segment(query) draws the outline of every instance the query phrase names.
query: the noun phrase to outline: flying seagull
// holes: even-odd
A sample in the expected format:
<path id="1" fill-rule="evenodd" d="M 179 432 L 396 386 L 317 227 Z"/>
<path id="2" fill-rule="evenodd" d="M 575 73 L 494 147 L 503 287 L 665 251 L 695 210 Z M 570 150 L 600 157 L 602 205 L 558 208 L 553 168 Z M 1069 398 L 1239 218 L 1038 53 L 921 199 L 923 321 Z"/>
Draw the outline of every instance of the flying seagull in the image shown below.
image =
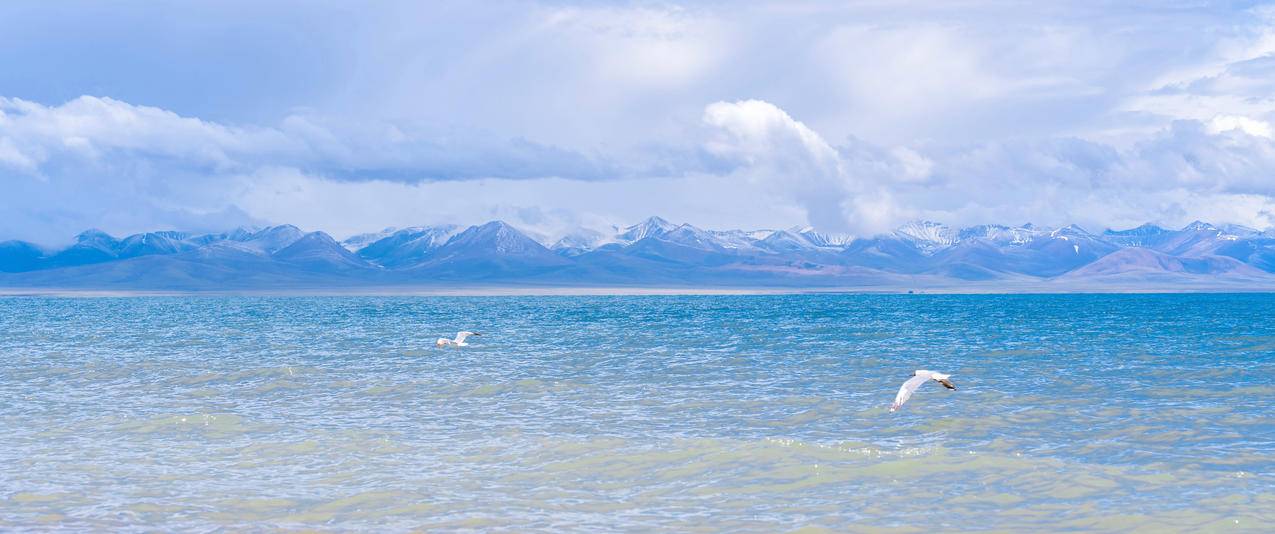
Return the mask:
<path id="1" fill-rule="evenodd" d="M 913 394 L 922 384 L 929 380 L 933 380 L 941 384 L 948 389 L 954 390 L 957 388 L 949 381 L 950 375 L 927 370 L 916 370 L 913 377 L 906 381 L 900 388 L 890 409 L 891 412 L 898 410 Z"/>
<path id="2" fill-rule="evenodd" d="M 464 341 L 471 336 L 480 336 L 481 334 L 475 332 L 461 331 L 456 335 L 455 339 L 439 338 L 436 342 L 436 347 L 465 347 L 469 345 Z"/>

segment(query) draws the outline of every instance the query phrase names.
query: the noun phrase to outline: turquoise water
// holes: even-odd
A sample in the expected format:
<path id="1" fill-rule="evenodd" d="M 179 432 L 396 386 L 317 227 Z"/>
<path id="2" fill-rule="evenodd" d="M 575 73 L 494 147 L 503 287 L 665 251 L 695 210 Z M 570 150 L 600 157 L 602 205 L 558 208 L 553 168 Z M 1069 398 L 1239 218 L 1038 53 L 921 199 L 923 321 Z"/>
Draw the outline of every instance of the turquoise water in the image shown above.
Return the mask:
<path id="1" fill-rule="evenodd" d="M 1273 295 L 1057 295 L 1053 296 L 801 295 L 765 296 L 326 298 L 0 298 L 0 528 L 183 530 L 294 528 L 343 530 L 648 531 L 928 530 L 1269 531 L 1275 520 L 1275 303 Z M 949 372 L 958 391 L 927 385 L 897 414 L 886 411 L 900 383 L 919 367 Z M 463 328 L 484 333 L 465 349 L 433 349 L 433 340 Z"/>

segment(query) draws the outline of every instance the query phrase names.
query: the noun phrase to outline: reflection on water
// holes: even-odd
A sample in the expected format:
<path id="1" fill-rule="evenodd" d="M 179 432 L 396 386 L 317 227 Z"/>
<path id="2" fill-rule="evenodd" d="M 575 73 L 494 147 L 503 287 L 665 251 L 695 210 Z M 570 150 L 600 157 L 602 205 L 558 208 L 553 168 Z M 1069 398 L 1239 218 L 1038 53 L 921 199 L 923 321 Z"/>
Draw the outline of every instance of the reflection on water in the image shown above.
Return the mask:
<path id="1" fill-rule="evenodd" d="M 810 296 L 383 298 L 246 298 L 0 299 L 0 529 L 243 528 L 552 530 L 901 530 L 966 529 L 1120 531 L 1128 529 L 1262 531 L 1275 524 L 1275 297 L 1267 295 L 975 296 Z M 959 391 L 925 386 L 899 414 L 886 412 L 896 388 L 917 367 L 951 372 Z M 468 350 L 434 350 L 432 340 L 466 327 L 484 332 Z"/>

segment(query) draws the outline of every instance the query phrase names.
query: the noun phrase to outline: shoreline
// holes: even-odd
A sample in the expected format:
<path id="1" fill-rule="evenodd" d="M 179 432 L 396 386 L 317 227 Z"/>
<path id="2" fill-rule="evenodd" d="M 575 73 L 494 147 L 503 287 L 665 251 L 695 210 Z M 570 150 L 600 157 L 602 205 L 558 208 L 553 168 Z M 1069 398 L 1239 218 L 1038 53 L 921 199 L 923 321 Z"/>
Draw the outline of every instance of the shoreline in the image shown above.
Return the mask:
<path id="1" fill-rule="evenodd" d="M 977 285 L 929 287 L 863 286 L 825 287 L 659 287 L 596 286 L 582 287 L 558 286 L 470 286 L 448 287 L 420 286 L 398 287 L 376 287 L 248 289 L 166 290 L 85 288 L 0 288 L 0 297 L 55 297 L 78 298 L 153 297 L 385 297 L 507 297 L 530 296 L 731 296 L 803 295 L 824 294 L 882 295 L 1011 295 L 1116 294 L 1275 293 L 1275 287 L 1210 285 L 1194 286 L 1142 286 L 1096 285 L 1054 286 L 1046 284 Z"/>

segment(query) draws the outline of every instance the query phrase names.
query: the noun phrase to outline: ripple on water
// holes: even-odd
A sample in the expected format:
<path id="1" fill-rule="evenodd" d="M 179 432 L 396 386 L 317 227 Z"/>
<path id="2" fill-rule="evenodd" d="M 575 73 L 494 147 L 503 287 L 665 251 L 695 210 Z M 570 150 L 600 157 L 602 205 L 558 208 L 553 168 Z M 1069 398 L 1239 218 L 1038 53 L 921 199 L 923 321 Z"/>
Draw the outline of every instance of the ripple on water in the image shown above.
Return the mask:
<path id="1" fill-rule="evenodd" d="M 7 363 L 0 385 L 0 530 L 224 530 L 791 531 L 915 531 L 996 528 L 1011 531 L 1262 531 L 1275 522 L 1275 428 L 1267 399 L 1275 395 L 1275 323 L 1275 299 L 1261 295 L 971 296 L 805 295 L 684 297 L 0 299 L 0 351 Z M 886 411 L 899 383 L 918 367 L 951 371 L 960 390 L 925 387 L 897 414 Z M 433 351 L 432 338 L 478 323 L 486 334 L 469 350 Z"/>

